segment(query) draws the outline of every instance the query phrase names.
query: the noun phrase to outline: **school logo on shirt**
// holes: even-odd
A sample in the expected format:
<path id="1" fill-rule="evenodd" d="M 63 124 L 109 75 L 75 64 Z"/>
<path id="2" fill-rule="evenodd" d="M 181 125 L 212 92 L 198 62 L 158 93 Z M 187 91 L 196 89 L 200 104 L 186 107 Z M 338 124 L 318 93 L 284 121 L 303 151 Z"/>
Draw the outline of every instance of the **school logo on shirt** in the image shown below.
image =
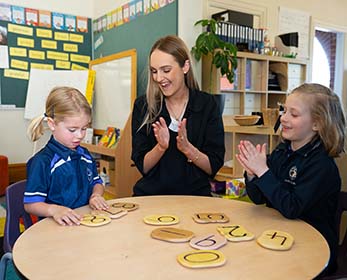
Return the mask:
<path id="1" fill-rule="evenodd" d="M 87 177 L 89 182 L 92 182 L 93 178 L 93 173 L 91 169 L 87 168 Z"/>
<path id="2" fill-rule="evenodd" d="M 293 181 L 296 179 L 297 175 L 297 168 L 298 167 L 294 166 L 289 170 L 289 176 L 292 182 Z"/>

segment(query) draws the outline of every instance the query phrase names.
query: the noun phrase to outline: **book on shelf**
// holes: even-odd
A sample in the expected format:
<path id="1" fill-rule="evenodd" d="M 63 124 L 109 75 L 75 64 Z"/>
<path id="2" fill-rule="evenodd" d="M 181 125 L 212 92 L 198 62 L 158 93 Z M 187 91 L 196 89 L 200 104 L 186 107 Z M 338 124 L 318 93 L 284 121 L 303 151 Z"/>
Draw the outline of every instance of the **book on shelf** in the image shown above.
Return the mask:
<path id="1" fill-rule="evenodd" d="M 120 137 L 120 129 L 113 127 L 107 127 L 98 144 L 100 146 L 106 147 L 109 148 L 113 148 L 116 144 L 118 141 Z"/>

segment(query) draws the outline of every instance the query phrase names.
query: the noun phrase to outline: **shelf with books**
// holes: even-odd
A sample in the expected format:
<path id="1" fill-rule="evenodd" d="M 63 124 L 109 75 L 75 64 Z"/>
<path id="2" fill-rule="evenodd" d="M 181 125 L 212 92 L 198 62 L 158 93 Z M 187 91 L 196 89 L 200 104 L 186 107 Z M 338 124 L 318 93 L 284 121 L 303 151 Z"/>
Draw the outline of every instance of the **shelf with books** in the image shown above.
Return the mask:
<path id="1" fill-rule="evenodd" d="M 295 87 L 306 81 L 306 69 L 307 61 L 297 59 L 256 54 L 245 52 L 237 52 L 238 65 L 235 71 L 234 81 L 231 85 L 226 78 L 222 76 L 215 68 L 211 71 L 208 57 L 203 58 L 202 79 L 202 89 L 208 92 L 226 95 L 225 102 L 224 115 L 244 114 L 251 114 L 251 112 L 261 111 L 267 108 L 278 108 L 278 102 L 283 103 L 285 99 L 286 94 Z"/>
<path id="2" fill-rule="evenodd" d="M 111 185 L 105 187 L 106 192 L 109 196 L 114 198 L 127 197 L 132 195 L 132 188 L 141 175 L 133 164 L 131 160 L 131 115 L 130 115 L 123 130 L 119 132 L 121 135 L 115 146 L 111 148 L 98 145 L 82 143 L 81 145 L 87 148 L 89 152 L 94 153 L 100 155 L 101 159 L 105 159 L 109 160 L 114 161 L 114 171 L 109 175 L 114 178 L 110 178 Z M 97 130 L 96 134 L 101 135 L 105 132 L 101 130 Z"/>

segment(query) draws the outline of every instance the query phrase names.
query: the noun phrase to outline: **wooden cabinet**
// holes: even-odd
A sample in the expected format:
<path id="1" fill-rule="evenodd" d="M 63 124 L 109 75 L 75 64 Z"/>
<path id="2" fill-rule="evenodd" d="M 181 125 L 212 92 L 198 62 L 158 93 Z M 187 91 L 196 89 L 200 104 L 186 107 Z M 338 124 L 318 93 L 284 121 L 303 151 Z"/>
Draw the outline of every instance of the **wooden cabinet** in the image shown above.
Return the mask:
<path id="1" fill-rule="evenodd" d="M 114 184 L 106 187 L 106 192 L 112 197 L 120 198 L 121 197 L 127 197 L 132 195 L 133 191 L 132 189 L 136 182 L 141 176 L 141 175 L 131 160 L 131 142 L 132 144 L 131 135 L 131 115 L 127 121 L 120 138 L 115 148 L 108 148 L 96 145 L 89 144 L 83 143 L 81 145 L 87 148 L 89 152 L 99 154 L 103 157 L 107 157 L 115 162 L 114 166 L 115 166 L 114 172 L 112 172 L 113 176 L 112 180 L 111 180 Z"/>
<path id="2" fill-rule="evenodd" d="M 266 108 L 278 108 L 278 102 L 284 103 L 286 94 L 295 87 L 306 81 L 306 69 L 307 61 L 295 59 L 242 52 L 237 52 L 238 65 L 235 74 L 234 83 L 230 84 L 226 78 L 221 76 L 220 72 L 214 68 L 211 69 L 210 58 L 207 57 L 203 58 L 202 83 L 202 87 L 204 91 L 215 93 L 221 93 L 226 95 L 225 100 L 224 115 L 249 114 L 254 111 L 261 111 Z M 275 76 L 277 79 L 277 83 L 273 83 Z"/>
<path id="3" fill-rule="evenodd" d="M 279 132 L 275 133 L 272 127 L 256 126 L 243 126 L 235 125 L 232 119 L 232 116 L 224 116 L 223 118 L 225 133 L 225 145 L 226 149 L 225 160 L 225 166 L 221 168 L 216 177 L 217 180 L 225 180 L 233 178 L 238 178 L 243 177 L 243 169 L 236 158 L 236 155 L 238 152 L 237 146 L 240 140 L 247 140 L 251 141 L 254 145 L 266 143 L 268 148 L 268 153 L 270 153 L 277 145 L 280 141 Z"/>

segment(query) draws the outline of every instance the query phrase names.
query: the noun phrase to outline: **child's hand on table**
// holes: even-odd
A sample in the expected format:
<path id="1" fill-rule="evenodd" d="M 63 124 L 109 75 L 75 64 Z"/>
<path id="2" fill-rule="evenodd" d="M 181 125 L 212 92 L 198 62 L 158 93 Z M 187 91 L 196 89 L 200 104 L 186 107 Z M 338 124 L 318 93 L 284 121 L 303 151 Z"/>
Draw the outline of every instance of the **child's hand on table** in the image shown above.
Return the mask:
<path id="1" fill-rule="evenodd" d="M 75 225 L 79 225 L 82 218 L 82 216 L 77 213 L 73 210 L 67 207 L 62 206 L 58 205 L 55 205 L 54 209 L 54 213 L 52 216 L 53 218 L 58 224 L 63 226 L 68 225 L 68 226 Z"/>
<path id="2" fill-rule="evenodd" d="M 103 197 L 99 194 L 92 194 L 89 200 L 89 205 L 91 209 L 96 210 L 105 210 L 109 208 L 109 207 L 107 203 Z"/>

